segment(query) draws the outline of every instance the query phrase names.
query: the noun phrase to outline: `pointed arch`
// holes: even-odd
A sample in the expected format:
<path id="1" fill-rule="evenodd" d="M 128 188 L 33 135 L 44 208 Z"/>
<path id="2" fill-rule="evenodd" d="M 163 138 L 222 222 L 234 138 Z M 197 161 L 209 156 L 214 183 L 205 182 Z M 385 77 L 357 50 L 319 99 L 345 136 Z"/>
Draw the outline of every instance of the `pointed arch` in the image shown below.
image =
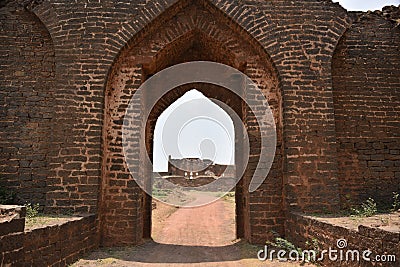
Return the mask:
<path id="1" fill-rule="evenodd" d="M 211 97 L 224 101 L 242 115 L 243 121 L 247 128 L 250 139 L 252 153 L 249 166 L 239 190 L 239 207 L 237 213 L 238 235 L 252 242 L 260 242 L 265 239 L 268 232 L 257 226 L 263 225 L 272 231 L 283 233 L 283 223 L 275 223 L 283 221 L 282 177 L 282 142 L 281 99 L 279 87 L 279 76 L 268 54 L 246 33 L 242 29 L 205 1 L 193 1 L 183 6 L 173 6 L 147 26 L 146 31 L 133 37 L 121 51 L 110 70 L 105 93 L 105 112 L 103 134 L 103 156 L 102 185 L 100 205 L 100 217 L 103 245 L 126 244 L 138 244 L 145 238 L 150 237 L 151 207 L 151 199 L 133 182 L 131 175 L 147 177 L 150 173 L 151 168 L 142 164 L 152 145 L 152 141 L 147 141 L 145 146 L 139 145 L 132 149 L 137 156 L 135 173 L 129 174 L 122 155 L 121 124 L 126 108 L 131 96 L 148 77 L 169 66 L 190 61 L 212 61 L 226 64 L 243 71 L 258 85 L 271 105 L 277 125 L 279 140 L 277 151 L 278 159 L 273 165 L 273 170 L 267 182 L 257 191 L 250 195 L 246 186 L 257 164 L 260 149 L 258 140 L 260 135 L 260 126 L 252 122 L 254 117 L 242 102 L 236 100 L 230 95 L 217 88 L 209 92 Z M 145 106 L 147 94 L 157 94 L 157 92 L 143 90 L 142 95 L 142 102 L 138 104 L 138 124 L 146 128 L 146 136 L 140 136 L 138 131 L 138 140 L 152 140 L 156 116 L 151 117 L 147 122 L 142 120 L 140 113 L 142 108 L 153 108 Z M 161 111 L 179 97 L 182 92 L 163 97 L 154 114 Z M 257 205 L 272 205 L 261 197 L 267 193 L 274 203 L 266 214 L 258 209 Z M 247 99 L 252 97 L 245 89 L 242 94 Z M 259 222 L 250 225 L 251 216 Z M 127 213 L 133 215 L 129 218 L 122 216 Z M 121 230 L 130 232 L 121 236 Z M 273 186 L 274 190 L 267 191 Z M 257 102 L 257 98 L 250 100 Z"/>

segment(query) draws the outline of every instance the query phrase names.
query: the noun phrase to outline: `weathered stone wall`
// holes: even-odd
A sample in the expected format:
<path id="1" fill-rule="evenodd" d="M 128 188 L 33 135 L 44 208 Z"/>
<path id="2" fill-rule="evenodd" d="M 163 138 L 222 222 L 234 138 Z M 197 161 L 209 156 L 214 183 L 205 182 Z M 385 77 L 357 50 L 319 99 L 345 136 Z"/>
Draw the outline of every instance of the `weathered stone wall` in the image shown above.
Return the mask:
<path id="1" fill-rule="evenodd" d="M 355 14 L 355 20 L 353 24 L 345 33 L 337 46 L 332 63 L 336 128 L 338 142 L 339 182 L 343 205 L 350 202 L 356 204 L 364 201 L 372 196 L 378 203 L 387 204 L 391 202 L 392 192 L 400 192 L 400 38 L 400 29 L 394 21 L 387 20 L 378 14 L 361 14 Z"/>
<path id="2" fill-rule="evenodd" d="M 72 263 L 88 252 L 98 247 L 99 243 L 98 227 L 95 215 L 86 216 L 55 225 L 24 231 L 25 223 L 25 209 L 21 210 L 17 213 L 8 206 L 0 207 L 1 217 L 5 216 L 4 214 L 7 210 L 7 214 L 11 219 L 0 218 L 6 220 L 0 222 L 0 266 L 66 266 Z M 19 216 L 12 216 L 16 214 Z"/>
<path id="3" fill-rule="evenodd" d="M 339 251 L 342 250 L 343 260 L 329 261 L 329 254 L 325 254 L 324 261 L 318 262 L 324 266 L 394 266 L 398 266 L 398 260 L 400 256 L 400 237 L 398 232 L 387 231 L 377 228 L 372 228 L 360 225 L 357 230 L 353 230 L 343 227 L 326 223 L 310 217 L 295 213 L 292 213 L 287 216 L 286 225 L 286 238 L 301 248 L 310 248 L 305 242 L 312 242 L 313 239 L 318 241 L 318 244 L 321 250 L 327 250 L 330 248 L 338 251 L 332 253 L 332 257 L 336 255 L 340 259 L 341 255 Z M 395 255 L 396 261 L 382 263 L 374 261 L 369 262 L 362 259 L 362 252 L 369 249 L 373 254 L 367 255 L 373 261 L 376 255 Z M 346 252 L 349 250 L 358 250 L 360 254 L 360 262 L 350 260 L 346 261 Z M 342 239 L 347 240 L 347 245 L 342 249 L 337 247 L 337 240 Z M 351 253 L 348 258 L 351 259 Z"/>
<path id="4" fill-rule="evenodd" d="M 23 260 L 25 264 L 32 266 L 67 266 L 75 261 L 87 253 L 95 249 L 99 246 L 99 242 L 98 227 L 95 214 L 77 219 L 71 220 L 65 223 L 58 225 L 48 226 L 44 228 L 39 228 L 23 232 L 23 240 L 24 255 Z"/>
<path id="5" fill-rule="evenodd" d="M 18 259 L 22 259 L 24 256 L 23 245 L 23 233 L 25 225 L 25 216 L 26 210 L 24 206 L 0 205 L 0 265 L 5 266 L 12 263 Z"/>
<path id="6" fill-rule="evenodd" d="M 21 201 L 40 202 L 50 212 L 68 211 L 99 213 L 103 244 L 138 244 L 149 235 L 151 203 L 129 174 L 122 154 L 121 133 L 122 118 L 131 95 L 149 76 L 173 64 L 195 60 L 210 60 L 230 65 L 243 71 L 256 82 L 266 96 L 273 111 L 278 133 L 277 153 L 271 171 L 263 185 L 254 193 L 248 194 L 248 182 L 256 165 L 260 148 L 259 138 L 261 129 L 254 121 L 254 115 L 220 88 L 212 91 L 203 90 L 206 96 L 225 101 L 233 108 L 238 108 L 249 133 L 252 146 L 249 168 L 238 188 L 238 221 L 242 226 L 240 235 L 254 242 L 264 242 L 270 231 L 284 232 L 284 210 L 320 211 L 335 210 L 339 205 L 339 193 L 347 194 L 345 181 L 361 184 L 361 180 L 352 181 L 347 178 L 356 174 L 343 171 L 348 153 L 342 147 L 354 146 L 355 134 L 340 124 L 348 113 L 343 100 L 348 91 L 339 85 L 340 81 L 364 81 L 361 74 L 343 77 L 338 74 L 339 65 L 351 59 L 361 66 L 361 56 L 352 55 L 341 58 L 341 51 L 350 51 L 346 40 L 360 38 L 374 47 L 374 58 L 367 62 L 394 62 L 387 65 L 390 78 L 379 80 L 363 99 L 376 92 L 387 109 L 385 117 L 395 118 L 397 110 L 391 103 L 397 103 L 398 54 L 388 57 L 395 49 L 399 34 L 391 22 L 383 19 L 358 21 L 338 5 L 326 0 L 289 1 L 183 0 L 137 1 L 78 1 L 72 4 L 67 1 L 21 1 L 5 1 L 1 8 L 1 69 L 1 126 L 0 169 L 2 185 L 16 188 Z M 140 117 L 145 101 L 138 103 L 137 117 L 138 125 L 147 125 L 145 136 L 136 135 L 137 141 L 146 140 L 146 145 L 132 148 L 137 157 L 134 176 L 147 177 L 149 167 L 141 163 L 149 150 L 157 115 L 187 90 L 179 88 L 157 105 L 147 123 Z M 371 164 L 387 164 L 395 166 L 376 166 L 380 174 L 362 175 L 365 188 L 377 188 L 367 182 L 381 175 L 392 184 L 398 179 L 396 148 L 388 150 L 389 141 L 397 143 L 398 137 L 390 133 L 383 145 L 377 138 L 379 132 L 371 134 L 377 155 L 384 155 L 384 160 L 370 158 Z M 391 133 L 397 133 L 397 120 L 381 120 L 377 123 Z M 371 100 L 353 108 L 377 117 L 367 106 L 376 103 Z M 247 91 L 246 98 L 257 103 L 257 96 Z M 368 53 L 372 49 L 356 46 L 360 53 Z M 352 125 L 364 125 L 361 119 L 354 119 Z M 380 44 L 372 33 L 376 34 L 386 40 Z M 365 70 L 373 75 L 377 73 L 372 67 Z M 350 152 L 357 157 L 365 152 Z M 349 74 L 353 69 L 348 68 L 342 73 Z M 262 107 L 255 112 L 264 114 Z"/>

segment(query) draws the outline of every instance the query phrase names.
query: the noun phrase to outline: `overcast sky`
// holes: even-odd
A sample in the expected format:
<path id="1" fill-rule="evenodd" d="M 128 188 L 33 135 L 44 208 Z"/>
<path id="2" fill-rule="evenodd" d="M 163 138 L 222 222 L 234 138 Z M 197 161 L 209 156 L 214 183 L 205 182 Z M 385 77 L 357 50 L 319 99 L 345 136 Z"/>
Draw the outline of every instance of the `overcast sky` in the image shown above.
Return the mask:
<path id="1" fill-rule="evenodd" d="M 233 123 L 230 117 L 224 110 L 207 98 L 197 90 L 191 90 L 169 106 L 160 116 L 157 121 L 154 134 L 154 147 L 153 170 L 159 172 L 163 172 L 167 171 L 169 154 L 174 158 L 195 158 L 210 159 L 217 164 L 234 165 L 234 128 Z"/>
<path id="2" fill-rule="evenodd" d="M 153 170 L 158 172 L 167 171 L 167 166 L 168 155 L 172 155 L 173 158 L 204 158 L 211 159 L 220 164 L 233 164 L 234 160 L 234 132 L 232 120 L 222 109 L 208 99 L 198 91 L 189 91 L 164 111 L 159 118 L 155 127 L 153 162 L 154 167 Z M 400 5 L 400 0 L 342 0 L 338 2 L 349 11 L 358 11 L 379 10 L 388 5 Z M 198 118 L 193 120 L 188 119 L 189 117 Z M 206 120 L 204 116 L 210 117 Z"/>
<path id="3" fill-rule="evenodd" d="M 385 6 L 390 5 L 394 5 L 398 6 L 400 4 L 400 0 L 349 0 L 333 0 L 333 2 L 338 2 L 345 8 L 349 11 L 366 11 L 370 10 L 372 11 L 376 10 L 380 10 Z"/>

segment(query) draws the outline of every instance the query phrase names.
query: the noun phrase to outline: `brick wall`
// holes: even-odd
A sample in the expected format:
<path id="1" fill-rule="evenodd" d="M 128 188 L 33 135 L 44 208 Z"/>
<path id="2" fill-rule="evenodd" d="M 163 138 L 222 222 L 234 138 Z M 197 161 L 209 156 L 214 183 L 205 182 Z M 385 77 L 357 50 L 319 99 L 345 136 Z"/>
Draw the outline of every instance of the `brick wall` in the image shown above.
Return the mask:
<path id="1" fill-rule="evenodd" d="M 343 203 L 350 202 L 356 204 L 372 197 L 383 205 L 391 202 L 392 192 L 400 192 L 400 64 L 400 29 L 394 22 L 385 19 L 380 14 L 355 14 L 355 21 L 343 36 L 338 45 L 333 58 L 332 67 L 334 94 L 336 129 L 338 140 L 339 180 L 341 194 Z"/>
<path id="2" fill-rule="evenodd" d="M 0 266 L 66 266 L 72 263 L 88 252 L 98 247 L 99 243 L 98 229 L 95 216 L 93 215 L 76 218 L 65 223 L 24 231 L 25 221 L 25 208 L 23 211 L 18 213 L 18 216 L 6 221 L 0 223 L 0 229 L 3 229 L 0 233 Z M 8 214 L 11 213 L 9 206 L 0 207 L 2 217 L 5 210 L 8 210 Z M 3 230 L 8 228 L 8 232 Z"/>
<path id="3" fill-rule="evenodd" d="M 22 206 L 0 205 L 0 264 L 1 266 L 9 264 L 18 259 L 23 259 L 24 255 L 23 240 L 23 233 L 25 225 L 25 207 Z"/>
<path id="4" fill-rule="evenodd" d="M 319 262 L 324 266 L 398 266 L 398 260 L 400 256 L 400 237 L 398 232 L 391 232 L 376 228 L 371 228 L 360 225 L 357 231 L 323 222 L 310 217 L 295 213 L 288 214 L 286 222 L 286 238 L 301 248 L 308 248 L 306 242 L 314 239 L 318 240 L 320 248 L 328 250 L 330 248 L 340 250 L 337 246 L 337 240 L 344 239 L 347 241 L 347 245 L 343 250 L 345 256 L 347 250 L 359 250 L 361 262 L 353 261 L 337 261 L 333 262 L 328 260 L 328 254 L 325 255 L 325 261 Z M 372 259 L 377 255 L 395 255 L 397 261 L 381 263 L 377 262 L 368 262 L 362 260 L 362 252 L 367 249 L 371 250 L 372 254 L 368 256 Z M 340 258 L 340 252 L 337 252 L 338 258 Z"/>
<path id="5" fill-rule="evenodd" d="M 91 251 L 98 247 L 99 243 L 96 219 L 95 215 L 91 215 L 70 221 L 60 225 L 49 226 L 45 228 L 40 228 L 28 231 L 23 234 L 24 244 L 23 242 L 24 252 L 24 263 L 33 266 L 65 266 L 74 262 L 86 253 Z"/>
<path id="6" fill-rule="evenodd" d="M 46 187 L 46 180 L 49 174 L 49 163 L 48 159 L 51 155 L 52 150 L 51 139 L 51 120 L 53 116 L 53 104 L 52 93 L 54 89 L 52 82 L 54 78 L 54 49 L 52 40 L 46 28 L 36 15 L 18 5 L 10 5 L 0 9 L 0 41 L 1 45 L 0 62 L 0 145 L 0 185 L 9 188 L 17 193 L 17 203 L 22 204 L 33 201 L 43 207 L 45 203 Z"/>

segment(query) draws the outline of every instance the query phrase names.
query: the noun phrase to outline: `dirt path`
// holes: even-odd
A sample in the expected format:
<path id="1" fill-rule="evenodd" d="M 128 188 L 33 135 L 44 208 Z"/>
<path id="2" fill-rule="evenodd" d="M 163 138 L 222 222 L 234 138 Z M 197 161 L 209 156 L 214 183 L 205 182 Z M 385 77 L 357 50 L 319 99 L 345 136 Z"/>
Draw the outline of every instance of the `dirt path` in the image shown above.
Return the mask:
<path id="1" fill-rule="evenodd" d="M 153 235 L 154 241 L 150 241 L 141 246 L 116 250 L 104 249 L 94 252 L 86 258 L 79 261 L 72 266 L 191 266 L 294 266 L 301 266 L 297 263 L 261 262 L 257 260 L 257 252 L 260 247 L 253 246 L 235 240 L 234 205 L 232 201 L 221 199 L 206 206 L 194 208 L 175 208 L 159 203 L 153 215 L 153 220 L 158 220 L 153 226 Z M 162 214 L 164 218 L 158 215 Z"/>
<path id="2" fill-rule="evenodd" d="M 153 238 L 155 242 L 162 244 L 176 244 L 190 246 L 221 246 L 230 245 L 235 239 L 235 224 L 234 220 L 235 212 L 235 208 L 233 203 L 226 201 L 219 200 L 206 206 L 191 208 L 181 208 L 172 213 L 164 222 L 157 222 L 153 224 Z M 191 202 L 195 205 L 199 202 L 205 201 L 209 196 L 197 194 L 197 200 Z M 157 203 L 160 209 L 167 208 L 171 208 L 161 203 Z"/>

